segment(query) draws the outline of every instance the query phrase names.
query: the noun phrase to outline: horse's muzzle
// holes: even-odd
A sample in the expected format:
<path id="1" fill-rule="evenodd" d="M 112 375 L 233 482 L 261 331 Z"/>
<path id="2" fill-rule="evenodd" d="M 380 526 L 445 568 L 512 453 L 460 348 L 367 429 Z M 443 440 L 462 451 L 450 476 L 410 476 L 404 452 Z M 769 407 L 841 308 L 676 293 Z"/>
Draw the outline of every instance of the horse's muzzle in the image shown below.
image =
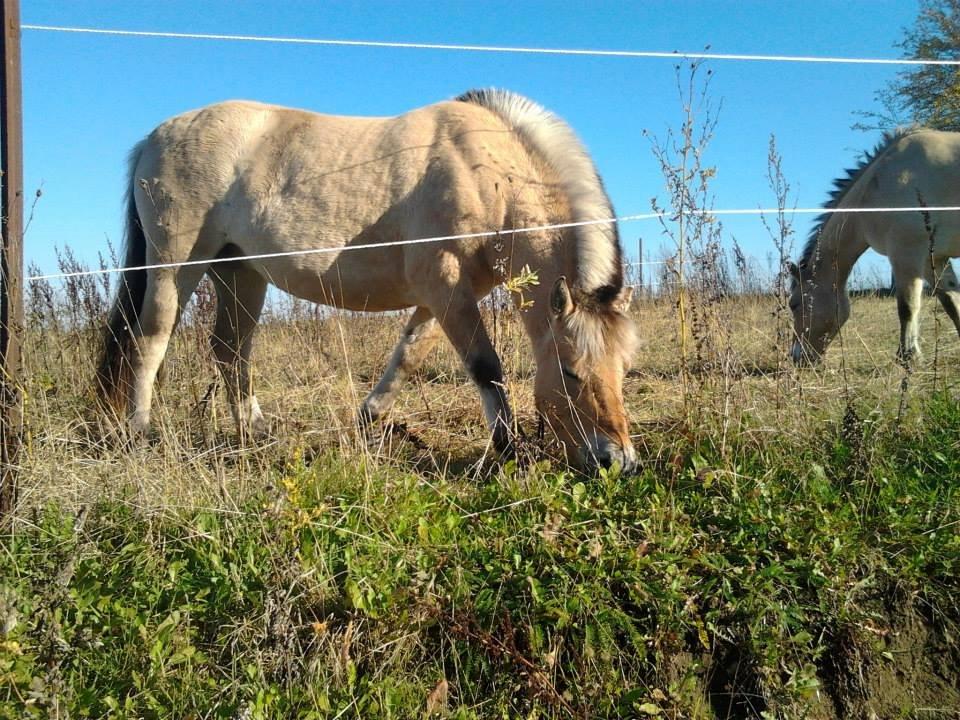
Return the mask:
<path id="1" fill-rule="evenodd" d="M 580 448 L 579 453 L 582 467 L 588 472 L 594 472 L 600 469 L 609 469 L 615 465 L 619 466 L 622 473 L 629 473 L 635 470 L 637 466 L 636 453 L 631 443 L 624 447 L 604 437 L 597 439 L 596 445 L 587 445 Z"/>

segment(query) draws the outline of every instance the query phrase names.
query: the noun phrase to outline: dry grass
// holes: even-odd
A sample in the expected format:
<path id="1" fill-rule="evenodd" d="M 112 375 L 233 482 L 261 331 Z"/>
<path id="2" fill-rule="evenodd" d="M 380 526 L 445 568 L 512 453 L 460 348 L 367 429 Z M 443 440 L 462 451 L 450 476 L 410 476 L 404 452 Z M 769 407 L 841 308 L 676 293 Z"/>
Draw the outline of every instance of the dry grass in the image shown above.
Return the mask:
<path id="1" fill-rule="evenodd" d="M 273 428 L 273 441 L 241 448 L 221 391 L 210 404 L 203 401 L 217 374 L 207 347 L 207 311 L 189 313 L 168 354 L 155 408 L 156 442 L 130 452 L 103 441 L 101 426 L 91 422 L 91 379 L 97 332 L 89 322 L 76 331 L 51 326 L 30 332 L 26 355 L 28 440 L 21 479 L 21 502 L 28 507 L 55 501 L 71 506 L 118 492 L 147 508 L 193 505 L 229 508 L 262 487 L 269 472 L 299 447 L 315 453 L 330 450 L 435 474 L 469 472 L 485 460 L 488 440 L 476 394 L 449 345 L 441 343 L 400 397 L 391 417 L 406 433 L 383 425 L 381 436 L 360 440 L 353 426 L 354 411 L 381 372 L 403 322 L 402 317 L 322 313 L 280 300 L 259 330 L 254 357 L 257 394 Z M 825 419 L 839 420 L 851 403 L 861 417 L 896 417 L 934 387 L 955 386 L 960 344 L 948 322 L 929 301 L 924 314 L 925 360 L 909 377 L 893 360 L 898 326 L 893 299 L 855 298 L 852 318 L 820 369 L 796 371 L 785 362 L 785 349 L 776 347 L 777 325 L 784 322 L 773 298 L 761 296 L 702 301 L 700 334 L 710 333 L 712 341 L 692 362 L 692 393 L 681 394 L 678 332 L 673 299 L 644 299 L 634 306 L 643 341 L 623 390 L 640 456 L 648 463 L 662 460 L 657 442 L 664 433 L 709 431 L 720 447 L 741 431 L 758 444 L 771 432 L 803 437 Z M 504 361 L 521 426 L 533 431 L 532 359 L 516 315 L 508 310 L 487 318 Z"/>
<path id="2" fill-rule="evenodd" d="M 0 668 L 9 685 L 0 695 L 0 717 L 80 715 L 126 717 L 414 717 L 440 702 L 446 717 L 758 717 L 852 717 L 910 707 L 960 708 L 952 679 L 931 669 L 956 643 L 933 647 L 929 638 L 956 637 L 957 533 L 955 411 L 959 342 L 942 317 L 925 308 L 926 360 L 910 376 L 894 362 L 896 317 L 893 299 L 856 298 L 851 321 L 821 369 L 796 371 L 776 342 L 785 318 L 771 296 L 731 296 L 694 284 L 684 374 L 673 298 L 643 299 L 634 306 L 643 341 L 624 389 L 642 470 L 629 478 L 611 472 L 591 481 L 536 465 L 522 471 L 493 462 L 476 393 L 448 345 L 440 345 L 399 398 L 389 423 L 371 438 L 358 438 L 352 419 L 359 402 L 381 373 L 404 318 L 329 313 L 281 300 L 260 328 L 255 356 L 257 394 L 272 424 L 272 441 L 239 444 L 221 391 L 205 402 L 216 373 L 208 347 L 209 299 L 202 292 L 170 349 L 158 395 L 153 442 L 130 448 L 115 443 L 91 410 L 97 322 L 70 320 L 63 303 L 93 308 L 98 287 L 73 288 L 73 297 L 47 302 L 35 295 L 27 355 L 27 432 L 17 524 L 1 541 Z M 521 427 L 534 431 L 531 356 L 514 312 L 486 313 L 506 369 Z M 917 432 L 936 416 L 946 429 Z"/>

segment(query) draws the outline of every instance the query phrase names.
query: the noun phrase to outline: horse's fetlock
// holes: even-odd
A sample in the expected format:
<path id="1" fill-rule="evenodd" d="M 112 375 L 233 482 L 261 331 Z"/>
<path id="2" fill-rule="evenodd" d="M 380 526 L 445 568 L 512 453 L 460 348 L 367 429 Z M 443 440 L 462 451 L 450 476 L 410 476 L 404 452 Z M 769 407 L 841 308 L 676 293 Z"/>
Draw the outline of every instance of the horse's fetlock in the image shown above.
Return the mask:
<path id="1" fill-rule="evenodd" d="M 494 429 L 492 440 L 494 448 L 501 457 L 507 458 L 514 457 L 516 450 L 513 435 L 505 423 L 499 422 Z"/>
<path id="2" fill-rule="evenodd" d="M 237 429 L 238 435 L 242 438 L 262 439 L 269 435 L 269 425 L 263 415 L 256 397 L 252 394 L 235 402 L 231 401 L 231 410 Z"/>

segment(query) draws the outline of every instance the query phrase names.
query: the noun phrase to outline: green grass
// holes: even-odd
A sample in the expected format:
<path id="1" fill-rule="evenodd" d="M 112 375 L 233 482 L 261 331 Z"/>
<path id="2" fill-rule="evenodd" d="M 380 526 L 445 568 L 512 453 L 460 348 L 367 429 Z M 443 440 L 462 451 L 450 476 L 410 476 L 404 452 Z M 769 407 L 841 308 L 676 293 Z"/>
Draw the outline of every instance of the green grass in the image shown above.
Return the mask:
<path id="1" fill-rule="evenodd" d="M 435 714 L 455 718 L 832 716 L 851 680 L 837 653 L 844 648 L 875 665 L 892 664 L 895 608 L 915 608 L 931 625 L 956 638 L 960 576 L 960 499 L 960 407 L 944 392 L 921 403 L 914 422 L 862 421 L 852 407 L 843 421 L 824 421 L 802 441 L 784 433 L 758 444 L 746 425 L 719 449 L 714 427 L 661 429 L 646 439 L 659 450 L 639 475 L 583 478 L 536 465 L 518 469 L 512 462 L 491 477 L 432 476 L 329 452 L 309 463 L 296 451 L 273 468 L 268 487 L 236 509 L 143 512 L 120 494 L 73 514 L 52 506 L 36 512 L 0 541 L 0 717 L 403 718 Z M 923 717 L 906 700 L 902 717 Z"/>

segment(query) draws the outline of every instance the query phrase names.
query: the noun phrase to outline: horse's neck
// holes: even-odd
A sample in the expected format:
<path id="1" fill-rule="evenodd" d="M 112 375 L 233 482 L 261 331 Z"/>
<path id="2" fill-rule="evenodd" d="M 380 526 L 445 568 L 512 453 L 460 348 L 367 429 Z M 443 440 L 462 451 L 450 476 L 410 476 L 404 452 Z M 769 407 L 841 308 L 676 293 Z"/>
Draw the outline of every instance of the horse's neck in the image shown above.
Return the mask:
<path id="1" fill-rule="evenodd" d="M 514 303 L 519 307 L 523 304 L 522 320 L 532 343 L 537 344 L 548 326 L 549 297 L 556 281 L 562 274 L 572 283 L 574 269 L 563 247 L 549 238 L 536 233 L 514 235 L 516 242 L 510 243 L 503 256 L 504 271 L 500 273 L 501 281 L 511 290 Z M 524 273 L 527 267 L 531 274 Z"/>
<path id="2" fill-rule="evenodd" d="M 839 288 L 844 288 L 856 262 L 868 248 L 868 244 L 858 229 L 856 216 L 836 212 L 824 227 L 819 240 L 814 267 L 814 276 L 819 282 L 827 281 Z"/>

